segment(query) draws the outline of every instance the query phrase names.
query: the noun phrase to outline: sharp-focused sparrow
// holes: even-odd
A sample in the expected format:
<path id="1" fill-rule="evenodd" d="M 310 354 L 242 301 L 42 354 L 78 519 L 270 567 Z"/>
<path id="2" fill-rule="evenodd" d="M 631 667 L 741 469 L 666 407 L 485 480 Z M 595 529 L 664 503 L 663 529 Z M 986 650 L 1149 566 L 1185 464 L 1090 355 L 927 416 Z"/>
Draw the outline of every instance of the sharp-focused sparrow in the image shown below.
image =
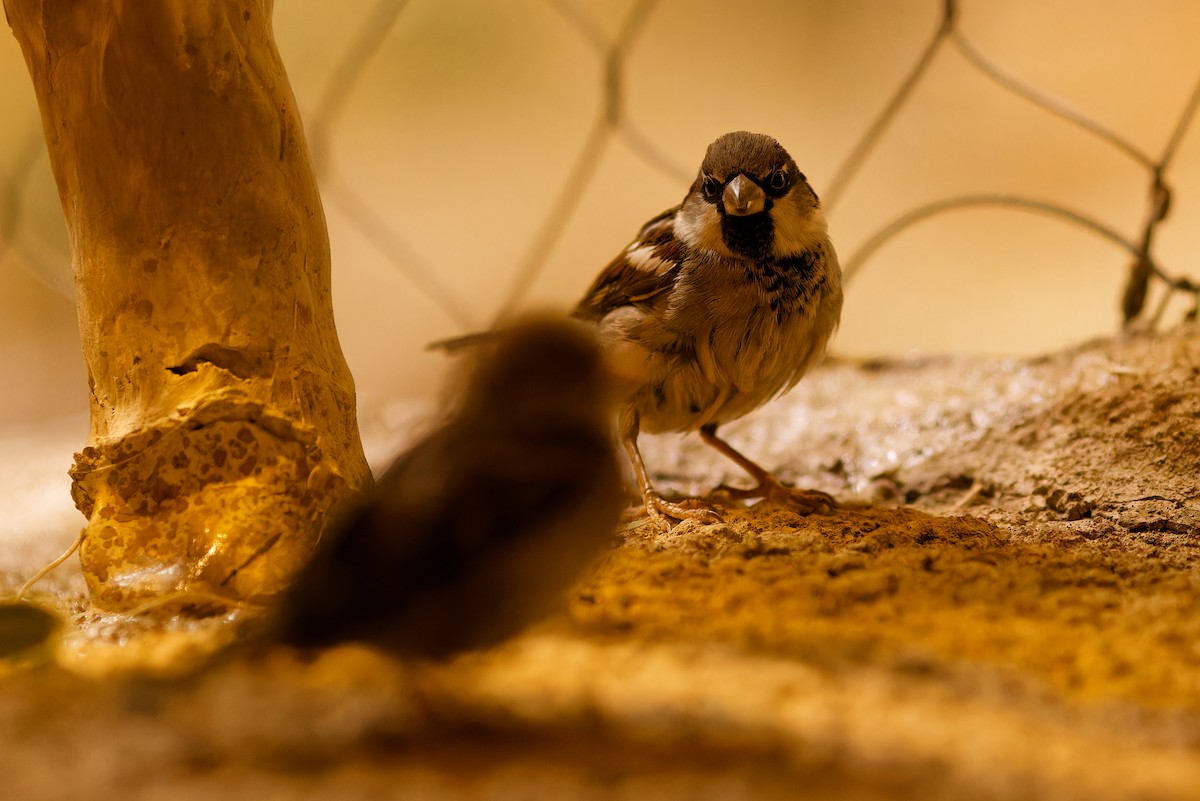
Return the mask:
<path id="1" fill-rule="evenodd" d="M 496 643 L 552 609 L 578 574 L 610 540 L 622 506 L 621 478 L 610 430 L 616 399 L 604 359 L 586 326 L 562 317 L 536 320 L 510 327 L 476 355 L 458 407 L 447 423 L 398 459 L 354 508 L 329 532 L 280 604 L 274 628 L 279 641 L 303 647 L 330 645 L 345 640 L 366 641 L 405 656 L 439 657 Z"/>
<path id="2" fill-rule="evenodd" d="M 742 467 L 759 485 L 749 490 L 724 489 L 737 499 L 763 497 L 792 503 L 810 511 L 835 502 L 826 493 L 788 489 L 717 435 L 718 425 L 740 417 L 793 387 L 822 357 L 839 321 L 843 299 L 840 268 L 817 196 L 784 148 L 770 136 L 734 131 L 710 144 L 698 174 L 682 203 L 650 220 L 624 252 L 604 269 L 574 311 L 574 316 L 595 325 L 602 347 L 628 386 L 627 402 L 619 416 L 619 429 L 649 516 L 668 526 L 668 518 L 717 519 L 713 509 L 699 500 L 671 503 L 654 491 L 637 444 L 638 432 L 699 431 L 703 440 Z"/>

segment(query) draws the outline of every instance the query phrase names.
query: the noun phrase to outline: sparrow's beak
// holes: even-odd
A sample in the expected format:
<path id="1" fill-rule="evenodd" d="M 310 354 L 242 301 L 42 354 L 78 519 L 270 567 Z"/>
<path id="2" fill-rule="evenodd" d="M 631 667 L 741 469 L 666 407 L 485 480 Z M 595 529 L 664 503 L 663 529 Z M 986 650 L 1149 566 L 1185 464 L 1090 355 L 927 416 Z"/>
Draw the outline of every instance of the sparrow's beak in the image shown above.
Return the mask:
<path id="1" fill-rule="evenodd" d="M 765 195 L 762 189 L 753 181 L 739 173 L 726 187 L 722 196 L 723 205 L 727 214 L 737 216 L 749 216 L 763 211 L 765 204 Z"/>

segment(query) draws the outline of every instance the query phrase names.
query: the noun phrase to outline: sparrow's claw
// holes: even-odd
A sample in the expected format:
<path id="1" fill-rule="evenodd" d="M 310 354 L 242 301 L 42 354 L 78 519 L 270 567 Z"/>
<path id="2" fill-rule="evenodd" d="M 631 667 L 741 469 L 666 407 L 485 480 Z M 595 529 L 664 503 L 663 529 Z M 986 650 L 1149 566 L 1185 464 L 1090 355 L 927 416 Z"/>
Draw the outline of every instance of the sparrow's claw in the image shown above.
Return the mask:
<path id="1" fill-rule="evenodd" d="M 816 490 L 801 490 L 783 485 L 768 471 L 739 452 L 717 434 L 717 424 L 711 423 L 699 428 L 700 436 L 706 443 L 733 461 L 760 483 L 752 489 L 734 488 L 722 483 L 712 492 L 734 500 L 764 499 L 795 508 L 802 514 L 827 513 L 838 506 L 837 502 L 830 494 Z"/>
<path id="2" fill-rule="evenodd" d="M 785 486 L 772 478 L 768 478 L 758 486 L 750 489 L 736 488 L 723 484 L 715 488 L 712 494 L 735 500 L 765 499 L 783 505 L 791 506 L 804 515 L 816 513 L 828 513 L 838 506 L 837 501 L 830 494 L 817 490 L 805 490 Z"/>
<path id="3" fill-rule="evenodd" d="M 644 498 L 646 512 L 654 522 L 665 530 L 670 530 L 675 524 L 671 521 L 696 520 L 702 523 L 719 523 L 724 521 L 711 505 L 700 499 L 691 498 L 676 502 L 671 502 L 654 493 L 647 493 Z"/>
<path id="4" fill-rule="evenodd" d="M 770 497 L 771 500 L 788 505 L 804 515 L 817 514 L 829 514 L 839 506 L 834 497 L 827 493 L 817 490 L 780 487 L 786 491 L 783 496 L 777 498 L 773 493 Z"/>

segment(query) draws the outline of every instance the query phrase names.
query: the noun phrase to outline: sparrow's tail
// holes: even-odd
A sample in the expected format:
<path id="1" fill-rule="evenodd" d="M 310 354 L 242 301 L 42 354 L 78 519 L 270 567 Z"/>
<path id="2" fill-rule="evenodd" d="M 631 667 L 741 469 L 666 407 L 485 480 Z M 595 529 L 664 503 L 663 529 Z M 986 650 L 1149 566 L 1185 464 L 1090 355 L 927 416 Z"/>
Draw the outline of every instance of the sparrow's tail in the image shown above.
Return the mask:
<path id="1" fill-rule="evenodd" d="M 495 327 L 489 330 L 476 332 L 431 342 L 426 345 L 426 350 L 440 350 L 452 355 L 460 353 L 466 349 L 497 344 L 504 336 L 511 334 L 514 328 L 515 320 L 508 320 L 497 323 Z M 564 316 L 557 312 L 553 312 L 542 315 L 547 318 L 555 318 L 573 324 L 594 335 L 594 327 L 583 322 L 577 315 Z"/>
<path id="2" fill-rule="evenodd" d="M 450 354 L 456 354 L 464 349 L 494 343 L 503 332 L 496 330 L 477 332 L 431 342 L 426 345 L 426 350 L 440 350 Z"/>

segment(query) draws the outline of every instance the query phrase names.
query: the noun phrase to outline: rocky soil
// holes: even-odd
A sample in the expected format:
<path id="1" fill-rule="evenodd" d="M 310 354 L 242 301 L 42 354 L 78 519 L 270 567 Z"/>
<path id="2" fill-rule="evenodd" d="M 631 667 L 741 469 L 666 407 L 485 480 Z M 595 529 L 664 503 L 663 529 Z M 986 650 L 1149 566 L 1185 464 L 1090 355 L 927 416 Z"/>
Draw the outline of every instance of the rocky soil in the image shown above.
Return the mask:
<path id="1" fill-rule="evenodd" d="M 447 664 L 404 664 L 360 646 L 306 654 L 276 648 L 241 651 L 196 669 L 215 642 L 234 638 L 248 614 L 238 610 L 189 624 L 103 619 L 84 613 L 69 565 L 40 588 L 40 598 L 69 622 L 55 644 L 0 661 L 0 770 L 11 798 L 173 798 L 241 797 L 471 799 L 795 799 L 1188 799 L 1200 796 L 1200 330 L 1187 327 L 1161 336 L 1097 342 L 1041 359 L 943 358 L 828 365 L 779 402 L 722 432 L 786 479 L 832 493 L 845 503 L 828 515 L 803 516 L 779 506 L 725 507 L 721 525 L 682 524 L 665 533 L 636 519 L 625 526 L 557 614 L 495 650 L 464 655 Z M 665 487 L 693 494 L 739 476 L 697 440 L 662 437 L 646 442 L 645 452 Z M 0 594 L 12 592 L 37 565 L 12 548 L 0 564 Z"/>

